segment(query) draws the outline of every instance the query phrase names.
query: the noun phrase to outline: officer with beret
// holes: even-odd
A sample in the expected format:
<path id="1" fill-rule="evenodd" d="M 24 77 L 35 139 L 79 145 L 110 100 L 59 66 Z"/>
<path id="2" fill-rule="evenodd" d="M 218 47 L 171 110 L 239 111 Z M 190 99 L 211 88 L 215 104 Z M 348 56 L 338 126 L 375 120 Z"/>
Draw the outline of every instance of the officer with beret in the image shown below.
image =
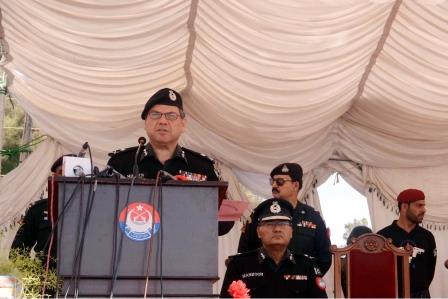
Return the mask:
<path id="1" fill-rule="evenodd" d="M 134 173 L 134 162 L 137 158 L 138 175 L 150 179 L 155 179 L 161 170 L 166 172 L 174 176 L 181 174 L 188 177 L 195 178 L 200 178 L 199 180 L 215 181 L 219 180 L 215 169 L 213 160 L 204 155 L 183 147 L 178 144 L 179 138 L 186 129 L 186 122 L 182 99 L 181 95 L 175 90 L 167 88 L 163 88 L 150 97 L 143 109 L 141 115 L 149 141 L 137 155 L 138 146 L 116 151 L 110 154 L 108 165 L 124 176 L 132 176 Z M 233 227 L 233 222 L 220 222 L 219 231 L 220 236 L 226 233 Z"/>
<path id="2" fill-rule="evenodd" d="M 435 239 L 432 233 L 419 225 L 422 221 L 426 212 L 425 203 L 425 195 L 421 190 L 415 189 L 406 189 L 399 194 L 397 198 L 399 211 L 399 216 L 398 220 L 394 220 L 392 224 L 378 231 L 378 234 L 391 239 L 393 243 L 396 247 L 403 247 L 409 244 L 413 246 L 413 253 L 410 262 L 410 276 L 411 298 L 430 298 L 429 287 L 433 279 L 435 271 L 437 253 Z"/>
<path id="3" fill-rule="evenodd" d="M 273 198 L 262 202 L 258 208 L 256 232 L 262 246 L 258 249 L 230 257 L 229 262 L 221 290 L 221 297 L 240 297 L 242 289 L 246 292 L 242 297 L 248 296 L 252 298 L 266 297 L 270 298 L 277 297 L 284 298 L 307 297 L 326 298 L 325 285 L 321 273 L 314 260 L 304 255 L 293 253 L 287 249 L 288 244 L 292 237 L 292 220 L 293 207 L 287 200 Z"/>
<path id="4" fill-rule="evenodd" d="M 293 230 L 292 239 L 289 245 L 289 249 L 296 253 L 305 254 L 315 259 L 323 274 L 327 272 L 331 265 L 332 259 L 331 253 L 329 249 L 331 244 L 327 231 L 325 223 L 319 213 L 310 206 L 298 201 L 298 193 L 302 186 L 302 180 L 303 172 L 301 166 L 296 163 L 282 163 L 274 168 L 270 173 L 271 178 L 272 194 L 274 198 L 281 198 L 287 200 L 294 208 L 292 222 Z M 242 229 L 238 247 L 238 252 L 243 252 L 255 249 L 260 246 L 260 241 L 257 237 L 257 216 L 259 207 L 256 207 L 249 220 Z"/>

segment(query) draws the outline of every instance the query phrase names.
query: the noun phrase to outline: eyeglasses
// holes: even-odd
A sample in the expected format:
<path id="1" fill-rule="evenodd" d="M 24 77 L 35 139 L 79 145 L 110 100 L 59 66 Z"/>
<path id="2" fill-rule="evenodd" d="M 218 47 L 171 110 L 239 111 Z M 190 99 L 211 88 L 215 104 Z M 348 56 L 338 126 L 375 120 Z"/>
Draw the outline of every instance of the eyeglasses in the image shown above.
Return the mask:
<path id="1" fill-rule="evenodd" d="M 291 181 L 292 183 L 292 180 L 291 179 L 277 178 L 271 178 L 269 179 L 271 186 L 275 182 L 277 186 L 283 186 L 287 181 Z"/>
<path id="2" fill-rule="evenodd" d="M 185 115 L 182 110 L 180 115 L 174 112 L 171 112 L 163 113 L 156 111 L 152 111 L 148 114 L 150 119 L 160 119 L 162 116 L 163 115 L 165 116 L 166 120 L 170 120 L 172 121 L 178 119 L 179 116 L 184 119 Z"/>
<path id="3" fill-rule="evenodd" d="M 279 220 L 277 221 L 264 221 L 260 222 L 260 225 L 270 227 L 268 228 L 273 228 L 277 226 L 282 227 L 291 226 L 291 222 L 289 221 L 283 220 Z"/>

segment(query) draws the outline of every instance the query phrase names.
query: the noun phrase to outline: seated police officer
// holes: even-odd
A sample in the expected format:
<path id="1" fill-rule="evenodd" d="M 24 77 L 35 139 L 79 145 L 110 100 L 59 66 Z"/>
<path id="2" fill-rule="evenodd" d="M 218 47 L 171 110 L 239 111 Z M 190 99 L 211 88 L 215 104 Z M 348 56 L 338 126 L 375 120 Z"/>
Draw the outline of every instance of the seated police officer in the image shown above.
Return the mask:
<path id="1" fill-rule="evenodd" d="M 179 146 L 178 142 L 187 125 L 181 95 L 173 89 L 165 88 L 158 91 L 149 98 L 141 114 L 149 141 L 137 156 L 137 164 L 140 176 L 151 179 L 156 179 L 158 172 L 162 170 L 174 176 L 181 173 L 192 178 L 201 178 L 198 180 L 218 181 L 219 179 L 216 173 L 213 160 L 204 155 L 183 147 Z M 137 151 L 139 147 L 137 146 L 113 152 L 107 164 L 125 177 L 134 175 L 134 162 L 136 158 Z M 228 232 L 233 226 L 233 222 L 220 222 L 219 229 L 219 234 L 222 235 Z"/>
<path id="2" fill-rule="evenodd" d="M 274 198 L 281 198 L 287 200 L 294 208 L 292 220 L 293 230 L 292 235 L 292 239 L 289 245 L 289 249 L 296 253 L 301 253 L 315 258 L 323 274 L 327 272 L 331 265 L 332 257 L 330 250 L 331 243 L 327 231 L 325 223 L 319 213 L 310 206 L 297 200 L 299 191 L 302 187 L 302 178 L 303 172 L 301 166 L 296 163 L 282 163 L 274 168 L 270 174 L 271 178 L 272 194 Z M 256 207 L 248 222 L 243 227 L 238 246 L 238 252 L 243 252 L 252 250 L 260 246 L 260 241 L 257 237 L 257 219 L 254 215 L 259 207 Z"/>
<path id="3" fill-rule="evenodd" d="M 48 199 L 44 198 L 34 203 L 27 211 L 12 243 L 11 249 L 19 249 L 23 250 L 27 253 L 30 253 L 33 248 L 36 253 L 36 256 L 44 263 L 46 262 L 48 251 L 49 241 L 52 229 L 48 213 Z M 60 157 L 55 161 L 51 167 L 51 172 L 61 176 L 62 173 L 63 156 L 77 156 L 72 154 L 68 154 Z M 53 245 L 50 252 L 51 261 L 50 266 L 54 268 L 55 266 L 54 258 L 56 257 L 56 246 Z"/>
<path id="4" fill-rule="evenodd" d="M 314 260 L 304 255 L 290 252 L 287 248 L 288 244 L 292 237 L 292 219 L 293 207 L 287 200 L 272 198 L 261 203 L 255 215 L 258 219 L 257 234 L 261 241 L 262 246 L 258 249 L 230 257 L 228 266 L 221 290 L 221 297 L 232 297 L 235 285 L 242 284 L 237 281 L 242 281 L 249 292 L 250 298 L 265 297 L 279 297 L 283 298 L 304 297 L 311 297 L 326 298 L 325 285 L 320 271 Z"/>

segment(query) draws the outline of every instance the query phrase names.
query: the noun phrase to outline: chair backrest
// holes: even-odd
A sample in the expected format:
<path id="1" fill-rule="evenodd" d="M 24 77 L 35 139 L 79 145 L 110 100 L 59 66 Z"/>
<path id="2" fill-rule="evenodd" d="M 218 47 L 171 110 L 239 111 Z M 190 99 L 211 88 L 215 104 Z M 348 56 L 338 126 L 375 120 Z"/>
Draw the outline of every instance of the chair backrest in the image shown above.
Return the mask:
<path id="1" fill-rule="evenodd" d="M 345 296 L 348 298 L 396 298 L 402 296 L 407 299 L 410 295 L 409 272 L 409 258 L 412 252 L 412 246 L 408 246 L 404 249 L 400 249 L 394 246 L 391 240 L 377 234 L 369 233 L 353 239 L 351 244 L 342 248 L 332 245 L 330 249 L 334 257 L 334 286 L 335 298 L 342 298 L 342 291 L 341 276 L 346 276 L 346 292 Z"/>

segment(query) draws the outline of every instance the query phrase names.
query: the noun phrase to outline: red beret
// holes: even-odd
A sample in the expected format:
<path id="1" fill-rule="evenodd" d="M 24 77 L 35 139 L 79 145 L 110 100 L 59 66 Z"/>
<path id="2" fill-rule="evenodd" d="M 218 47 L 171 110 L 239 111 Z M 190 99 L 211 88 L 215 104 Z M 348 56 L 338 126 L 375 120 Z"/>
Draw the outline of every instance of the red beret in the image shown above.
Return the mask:
<path id="1" fill-rule="evenodd" d="M 397 201 L 403 203 L 407 203 L 416 201 L 421 200 L 425 200 L 425 195 L 421 190 L 415 189 L 406 189 L 399 194 L 397 198 Z"/>

